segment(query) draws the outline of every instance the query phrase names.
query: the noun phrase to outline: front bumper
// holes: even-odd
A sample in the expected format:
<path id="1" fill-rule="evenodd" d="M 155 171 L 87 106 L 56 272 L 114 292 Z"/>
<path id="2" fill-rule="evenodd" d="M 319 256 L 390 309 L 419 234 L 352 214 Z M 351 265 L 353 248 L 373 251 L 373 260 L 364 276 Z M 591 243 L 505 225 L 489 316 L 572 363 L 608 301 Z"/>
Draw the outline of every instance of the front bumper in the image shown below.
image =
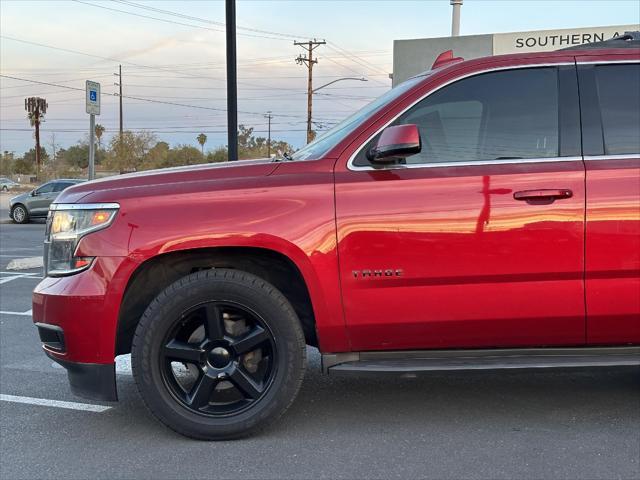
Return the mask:
<path id="1" fill-rule="evenodd" d="M 66 369 L 71 390 L 73 394 L 87 399 L 105 401 L 118 401 L 115 372 L 115 363 L 109 364 L 95 364 L 68 362 L 57 357 L 45 350 L 46 355 Z"/>
<path id="2" fill-rule="evenodd" d="M 78 395 L 90 399 L 113 401 L 117 400 L 115 369 L 115 348 L 119 310 L 128 280 L 138 264 L 126 257 L 97 257 L 89 269 L 76 275 L 55 278 L 46 277 L 36 287 L 33 294 L 33 320 L 39 332 L 44 351 L 52 359 L 67 369 L 71 390 Z"/>

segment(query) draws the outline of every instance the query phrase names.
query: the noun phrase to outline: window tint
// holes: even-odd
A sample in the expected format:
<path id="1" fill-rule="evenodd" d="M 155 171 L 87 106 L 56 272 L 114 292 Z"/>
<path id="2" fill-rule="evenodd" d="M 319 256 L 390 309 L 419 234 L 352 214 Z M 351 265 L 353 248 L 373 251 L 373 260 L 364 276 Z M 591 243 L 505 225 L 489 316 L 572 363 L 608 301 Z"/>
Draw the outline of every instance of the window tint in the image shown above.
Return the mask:
<path id="1" fill-rule="evenodd" d="M 596 71 L 596 78 L 598 93 L 601 109 L 601 115 L 604 133 L 605 153 L 611 155 L 640 153 L 640 64 L 598 65 Z"/>
<path id="2" fill-rule="evenodd" d="M 536 68 L 487 73 L 461 80 L 439 90 L 417 104 L 396 120 L 394 124 L 417 124 L 420 130 L 422 142 L 422 152 L 406 159 L 406 164 L 425 163 L 441 163 L 520 158 L 546 158 L 559 156 L 558 123 L 558 80 L 556 68 Z M 372 142 L 358 154 L 355 165 L 367 165 L 366 152 L 378 139 L 374 138 Z"/>
<path id="3" fill-rule="evenodd" d="M 53 183 L 48 183 L 42 186 L 36 190 L 36 193 L 39 194 L 51 193 L 53 190 L 55 183 L 51 182 Z"/>
<path id="4" fill-rule="evenodd" d="M 53 192 L 60 192 L 68 187 L 72 185 L 72 183 L 66 182 L 56 182 L 54 186 Z"/>

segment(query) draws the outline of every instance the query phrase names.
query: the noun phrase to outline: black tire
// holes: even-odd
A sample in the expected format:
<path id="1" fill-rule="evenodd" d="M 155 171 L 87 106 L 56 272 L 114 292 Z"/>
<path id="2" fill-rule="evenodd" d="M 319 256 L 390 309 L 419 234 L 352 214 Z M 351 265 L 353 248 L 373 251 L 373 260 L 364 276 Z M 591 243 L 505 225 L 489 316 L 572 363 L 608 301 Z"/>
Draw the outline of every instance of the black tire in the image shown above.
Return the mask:
<path id="1" fill-rule="evenodd" d="M 242 271 L 226 269 L 211 269 L 190 274 L 170 285 L 153 300 L 143 315 L 135 332 L 132 347 L 132 370 L 139 391 L 147 407 L 163 423 L 180 434 L 201 440 L 225 440 L 247 436 L 268 426 L 284 413 L 296 397 L 304 375 L 306 360 L 305 338 L 300 323 L 291 304 L 275 287 L 258 277 Z M 239 318 L 245 333 L 237 337 L 233 331 L 238 323 L 230 319 Z M 188 377 L 192 369 L 195 379 L 192 387 L 182 385 L 183 377 Z M 260 359 L 257 364 L 249 364 L 255 372 L 248 373 L 247 356 Z M 188 374 L 176 375 L 174 368 L 176 363 L 185 368 Z M 199 387 L 206 382 L 209 396 L 199 394 Z M 245 339 L 256 338 L 259 332 L 261 342 L 258 347 Z M 246 377 L 251 377 L 255 389 L 246 388 Z M 236 352 L 242 350 L 240 346 L 255 349 L 243 355 Z M 190 352 L 188 357 L 198 359 L 182 361 L 184 351 Z M 224 403 L 219 396 L 237 398 Z M 207 333 L 221 326 L 217 336 Z M 256 372 L 263 372 L 259 380 L 253 379 Z M 172 355 L 179 351 L 179 361 Z M 217 356 L 221 350 L 225 358 Z M 215 380 L 215 387 L 207 386 Z M 220 347 L 220 342 L 231 342 Z M 211 347 L 216 341 L 219 348 Z"/>
<path id="2" fill-rule="evenodd" d="M 17 204 L 12 208 L 11 212 L 11 216 L 12 220 L 16 223 L 23 224 L 29 223 L 29 215 L 28 211 L 25 206 L 21 204 Z M 17 218 L 15 217 L 17 212 Z"/>
<path id="3" fill-rule="evenodd" d="M 8 192 L 8 188 L 5 184 L 2 188 L 3 193 L 4 192 Z"/>

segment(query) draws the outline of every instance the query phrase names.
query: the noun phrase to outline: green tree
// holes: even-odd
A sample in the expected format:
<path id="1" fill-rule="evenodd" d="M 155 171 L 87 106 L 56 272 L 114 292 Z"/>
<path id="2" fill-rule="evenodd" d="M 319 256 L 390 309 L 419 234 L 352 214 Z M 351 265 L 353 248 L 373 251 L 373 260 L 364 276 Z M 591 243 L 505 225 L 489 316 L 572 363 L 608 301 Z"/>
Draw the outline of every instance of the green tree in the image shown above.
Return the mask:
<path id="1" fill-rule="evenodd" d="M 33 168 L 27 172 L 27 171 L 16 172 L 19 173 L 28 173 L 35 172 L 36 164 L 36 153 L 35 148 L 31 148 L 29 151 L 25 152 L 21 160 L 24 162 L 33 166 Z M 42 163 L 44 164 L 49 160 L 49 156 L 44 147 L 40 147 L 40 158 Z M 20 167 L 24 170 L 24 166 Z"/>
<path id="2" fill-rule="evenodd" d="M 205 160 L 201 152 L 195 147 L 187 145 L 180 145 L 168 151 L 167 166 L 179 166 L 203 163 Z"/>
<path id="3" fill-rule="evenodd" d="M 14 172 L 14 161 L 15 163 L 14 152 L 4 151 L 0 159 L 0 175 L 4 176 L 8 176 Z"/>
<path id="4" fill-rule="evenodd" d="M 61 155 L 64 164 L 71 169 L 84 169 L 88 168 L 89 150 L 89 145 L 86 143 L 79 143 L 66 149 L 62 149 L 58 155 Z M 103 161 L 105 157 L 105 152 L 101 150 L 96 150 L 94 158 L 96 165 L 100 165 Z"/>
<path id="5" fill-rule="evenodd" d="M 207 136 L 203 133 L 202 133 L 197 136 L 197 140 L 201 147 L 201 152 L 203 156 L 204 154 L 204 146 L 207 141 Z"/>
<path id="6" fill-rule="evenodd" d="M 142 168 L 147 169 L 152 169 L 168 167 L 168 156 L 170 149 L 169 143 L 161 141 L 151 148 L 147 154 Z"/>
<path id="7" fill-rule="evenodd" d="M 126 131 L 120 136 L 116 136 L 112 137 L 109 146 L 108 164 L 110 168 L 116 169 L 122 173 L 138 171 L 144 167 L 146 156 L 155 142 L 155 136 L 148 132 L 135 133 L 130 131 Z"/>
<path id="8" fill-rule="evenodd" d="M 226 162 L 228 159 L 228 152 L 226 147 L 219 147 L 212 151 L 207 154 L 206 159 L 208 163 L 217 162 Z"/>
<path id="9" fill-rule="evenodd" d="M 75 168 L 84 169 L 88 167 L 89 149 L 88 144 L 78 144 L 70 147 L 64 150 L 62 158 L 64 162 L 68 167 Z"/>
<path id="10" fill-rule="evenodd" d="M 239 158 L 244 159 L 264 158 L 268 156 L 267 138 L 263 137 L 255 137 L 253 134 L 254 129 L 240 124 L 238 134 L 238 142 Z M 294 150 L 291 145 L 286 142 L 271 139 L 271 148 L 272 152 L 288 153 Z"/>
<path id="11" fill-rule="evenodd" d="M 101 147 L 101 138 L 105 130 L 105 127 L 100 124 L 96 124 L 95 127 L 95 133 L 97 140 L 99 150 Z"/>

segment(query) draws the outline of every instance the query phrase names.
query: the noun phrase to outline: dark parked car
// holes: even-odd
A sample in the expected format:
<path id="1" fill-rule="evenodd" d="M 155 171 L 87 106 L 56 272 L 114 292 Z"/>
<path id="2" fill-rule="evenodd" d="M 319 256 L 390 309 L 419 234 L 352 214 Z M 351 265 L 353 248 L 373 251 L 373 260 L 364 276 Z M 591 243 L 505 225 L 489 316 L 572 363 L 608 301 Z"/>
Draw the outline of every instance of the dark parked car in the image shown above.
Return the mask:
<path id="1" fill-rule="evenodd" d="M 10 201 L 10 216 L 13 221 L 17 223 L 27 223 L 33 218 L 46 218 L 50 205 L 63 190 L 85 180 L 75 179 L 59 179 L 48 182 L 29 192 L 13 197 Z"/>

